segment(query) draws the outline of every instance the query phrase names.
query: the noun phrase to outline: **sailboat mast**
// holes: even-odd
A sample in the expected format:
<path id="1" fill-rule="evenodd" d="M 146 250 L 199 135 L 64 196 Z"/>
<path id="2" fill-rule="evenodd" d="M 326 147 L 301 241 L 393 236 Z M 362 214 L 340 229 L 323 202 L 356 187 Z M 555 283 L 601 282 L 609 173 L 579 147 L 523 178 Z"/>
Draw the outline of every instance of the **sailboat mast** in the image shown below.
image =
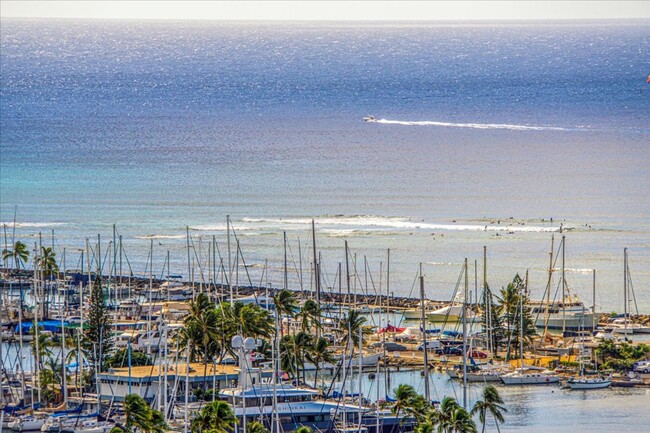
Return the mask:
<path id="1" fill-rule="evenodd" d="M 226 216 L 227 224 L 227 242 L 228 264 L 228 283 L 230 291 L 230 304 L 233 305 L 233 291 L 231 282 L 232 280 L 232 275 L 231 252 L 230 229 L 230 219 L 229 215 Z"/>
<path id="2" fill-rule="evenodd" d="M 627 336 L 627 248 L 623 248 L 623 312 L 625 315 L 625 333 Z"/>
<path id="3" fill-rule="evenodd" d="M 345 250 L 346 272 L 346 279 L 347 289 L 346 304 L 349 304 L 351 295 L 350 292 L 350 275 L 349 268 L 348 247 L 348 243 L 346 239 L 345 244 Z"/>
<path id="4" fill-rule="evenodd" d="M 553 268 L 554 239 L 554 235 L 552 235 L 551 242 L 551 246 L 549 254 L 549 263 L 548 280 L 546 290 L 547 299 L 546 300 L 546 305 L 544 327 L 544 335 L 548 334 L 547 333 L 548 327 L 548 323 L 550 316 L 550 293 L 552 280 Z"/>
<path id="5" fill-rule="evenodd" d="M 318 262 L 317 257 L 316 240 L 315 231 L 315 222 L 312 218 L 312 233 L 313 251 L 314 273 L 314 277 L 316 296 L 316 302 L 320 307 L 320 299 L 321 295 L 320 290 L 321 290 L 320 285 L 320 271 Z"/>
<path id="6" fill-rule="evenodd" d="M 287 265 L 288 267 L 287 260 L 287 240 L 286 231 L 284 231 L 283 234 L 284 259 L 284 266 L 283 264 L 284 270 L 283 280 L 284 282 L 283 289 L 287 290 L 288 288 L 288 272 Z"/>
<path id="7" fill-rule="evenodd" d="M 464 287 L 464 297 L 462 305 L 462 317 L 463 339 L 463 408 L 467 409 L 467 334 L 466 311 L 466 306 L 468 287 L 468 263 L 467 258 L 465 258 L 464 265 L 465 282 Z"/>
<path id="8" fill-rule="evenodd" d="M 430 402 L 430 390 L 429 386 L 428 363 L 427 331 L 426 326 L 425 306 L 424 287 L 424 279 L 422 271 L 422 265 L 420 262 L 420 296 L 421 318 L 423 337 L 423 346 L 424 348 L 423 353 L 424 371 L 425 397 L 427 402 Z"/>
<path id="9" fill-rule="evenodd" d="M 594 268 L 592 271 L 593 275 L 592 282 L 592 330 L 595 330 L 596 326 L 596 315 L 595 311 L 596 305 L 596 271 Z"/>
<path id="10" fill-rule="evenodd" d="M 561 300 L 562 304 L 562 335 L 566 334 L 565 333 L 566 327 L 566 308 L 565 301 L 566 291 L 565 268 L 565 237 L 563 234 L 562 239 L 562 275 L 561 273 L 562 281 L 562 296 Z"/>
<path id="11" fill-rule="evenodd" d="M 524 288 L 527 287 L 528 281 L 528 271 L 527 269 L 525 280 L 525 286 L 520 288 L 519 295 L 519 311 L 520 319 L 519 346 L 520 352 L 520 367 L 523 368 L 523 361 L 524 357 L 523 346 L 523 337 L 524 319 L 523 308 Z"/>

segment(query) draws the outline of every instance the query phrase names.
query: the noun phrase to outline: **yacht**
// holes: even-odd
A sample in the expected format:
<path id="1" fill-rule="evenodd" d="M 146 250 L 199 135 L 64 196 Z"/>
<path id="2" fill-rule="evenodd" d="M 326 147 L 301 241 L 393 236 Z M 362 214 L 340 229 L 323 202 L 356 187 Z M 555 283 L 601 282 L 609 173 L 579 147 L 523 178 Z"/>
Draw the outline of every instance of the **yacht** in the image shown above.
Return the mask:
<path id="1" fill-rule="evenodd" d="M 543 301 L 535 302 L 531 302 L 532 310 L 532 315 L 536 317 L 535 326 L 539 328 L 566 330 L 593 330 L 598 323 L 602 313 L 597 313 L 588 308 L 576 297 L 567 296 L 563 302 L 552 302 L 548 304 Z"/>
<path id="2" fill-rule="evenodd" d="M 547 370 L 539 371 L 535 368 L 529 367 L 525 367 L 516 370 L 516 371 L 502 375 L 501 378 L 502 382 L 507 385 L 526 385 L 545 384 L 560 383 L 560 377 L 554 372 Z"/>
<path id="3" fill-rule="evenodd" d="M 386 433 L 404 431 L 400 424 L 402 420 L 388 414 L 383 414 L 379 423 L 371 408 L 363 405 L 359 401 L 352 403 L 341 397 L 334 399 L 322 399 L 318 390 L 298 387 L 284 383 L 263 382 L 260 368 L 245 368 L 239 378 L 240 387 L 222 390 L 219 394 L 220 398 L 230 403 L 238 419 L 248 422 L 259 421 L 270 429 L 276 415 L 279 419 L 282 431 L 294 431 L 302 426 L 307 426 L 317 431 L 334 433 L 341 430 L 342 426 L 355 426 L 357 432 L 361 423 L 362 431 L 375 429 L 370 433 Z M 380 432 L 375 428 L 380 425 Z"/>

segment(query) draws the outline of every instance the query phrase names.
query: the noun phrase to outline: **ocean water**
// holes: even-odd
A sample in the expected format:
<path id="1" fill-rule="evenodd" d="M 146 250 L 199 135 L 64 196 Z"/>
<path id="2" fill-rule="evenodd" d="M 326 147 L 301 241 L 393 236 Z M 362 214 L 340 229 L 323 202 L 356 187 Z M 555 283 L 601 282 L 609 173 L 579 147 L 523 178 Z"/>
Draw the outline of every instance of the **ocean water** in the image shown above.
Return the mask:
<path id="1" fill-rule="evenodd" d="M 119 254 L 123 271 L 147 276 L 151 249 L 154 275 L 164 276 L 168 251 L 170 272 L 197 281 L 222 280 L 211 257 L 228 264 L 226 218 L 229 214 L 244 259 L 234 260 L 236 240 L 231 236 L 232 277 L 240 284 L 283 286 L 283 231 L 288 235 L 289 287 L 311 289 L 311 222 L 314 218 L 325 289 L 339 290 L 338 265 L 345 271 L 344 241 L 348 241 L 352 291 L 418 296 L 414 283 L 421 262 L 428 298 L 450 300 L 466 257 L 469 262 L 469 286 L 482 285 L 484 245 L 487 249 L 487 280 L 496 289 L 528 271 L 533 298 L 542 298 L 547 280 L 552 236 L 556 259 L 561 236 L 566 236 L 566 280 L 572 291 L 591 306 L 594 268 L 596 272 L 596 303 L 601 311 L 623 311 L 623 248 L 627 247 L 634 295 L 630 308 L 650 313 L 650 83 L 650 26 L 648 21 L 463 23 L 249 23 L 32 20 L 3 20 L 0 32 L 0 215 L 4 239 L 51 244 L 67 268 L 79 267 L 86 238 L 93 249 L 100 234 L 104 270 Z M 113 224 L 122 239 L 122 252 L 113 256 Z M 551 291 L 556 296 L 561 262 L 557 259 Z M 378 122 L 362 121 L 370 113 Z M 386 273 L 390 248 L 390 278 Z"/>

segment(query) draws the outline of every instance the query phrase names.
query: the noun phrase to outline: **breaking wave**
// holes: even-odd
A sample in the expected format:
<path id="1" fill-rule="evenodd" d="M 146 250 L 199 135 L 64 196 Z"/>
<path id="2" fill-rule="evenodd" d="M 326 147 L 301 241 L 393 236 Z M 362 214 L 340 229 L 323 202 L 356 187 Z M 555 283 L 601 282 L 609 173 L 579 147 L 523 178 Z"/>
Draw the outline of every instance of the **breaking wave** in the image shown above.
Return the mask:
<path id="1" fill-rule="evenodd" d="M 57 222 L 16 222 L 15 225 L 16 228 L 42 228 L 60 226 L 64 225 L 67 223 Z M 5 226 L 8 228 L 15 226 L 13 221 L 11 222 L 0 222 L 0 226 Z"/>
<path id="2" fill-rule="evenodd" d="M 423 221 L 416 221 L 410 218 L 400 217 L 391 217 L 368 215 L 327 215 L 313 218 L 316 225 L 322 230 L 329 230 L 332 235 L 342 234 L 344 230 L 350 234 L 355 232 L 366 231 L 374 234 L 386 229 L 413 230 L 475 231 L 506 232 L 560 232 L 560 226 L 542 226 L 518 224 L 466 224 L 444 223 L 430 223 Z M 269 229 L 276 228 L 305 230 L 311 225 L 312 218 L 243 218 L 240 224 L 236 226 L 237 230 L 244 229 Z M 346 226 L 350 229 L 335 229 L 331 227 Z M 564 226 L 562 230 L 571 230 L 571 227 Z"/>
<path id="3" fill-rule="evenodd" d="M 139 239 L 182 239 L 186 237 L 185 235 L 164 235 L 151 234 L 147 235 L 135 235 L 134 238 Z"/>

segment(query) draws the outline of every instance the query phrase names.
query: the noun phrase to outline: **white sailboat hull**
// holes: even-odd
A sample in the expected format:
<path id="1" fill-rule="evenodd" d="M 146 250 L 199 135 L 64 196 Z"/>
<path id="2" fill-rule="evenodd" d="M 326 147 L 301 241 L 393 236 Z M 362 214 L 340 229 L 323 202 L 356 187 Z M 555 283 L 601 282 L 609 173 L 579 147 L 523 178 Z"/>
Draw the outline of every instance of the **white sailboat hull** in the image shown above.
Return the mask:
<path id="1" fill-rule="evenodd" d="M 538 374 L 524 374 L 522 375 L 505 375 L 501 376 L 502 382 L 507 385 L 528 385 L 545 384 L 560 383 L 560 377 L 554 375 Z"/>
<path id="2" fill-rule="evenodd" d="M 600 389 L 606 388 L 611 385 L 611 380 L 599 379 L 570 379 L 568 382 L 569 388 L 579 390 Z"/>

